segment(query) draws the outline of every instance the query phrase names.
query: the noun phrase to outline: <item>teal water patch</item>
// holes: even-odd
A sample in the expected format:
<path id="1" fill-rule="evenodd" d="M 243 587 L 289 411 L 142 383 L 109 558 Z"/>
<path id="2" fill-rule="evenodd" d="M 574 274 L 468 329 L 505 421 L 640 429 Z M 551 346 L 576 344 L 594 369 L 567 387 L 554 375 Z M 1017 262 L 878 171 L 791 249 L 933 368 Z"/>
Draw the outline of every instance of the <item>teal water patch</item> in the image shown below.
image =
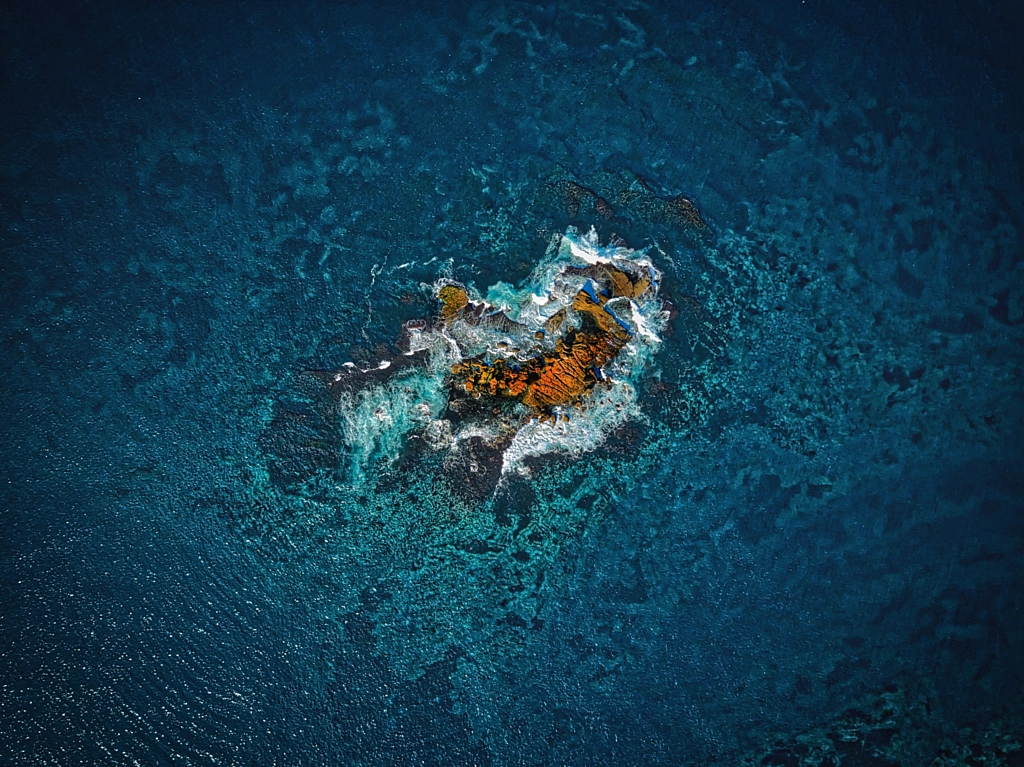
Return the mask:
<path id="1" fill-rule="evenodd" d="M 395 461 L 403 449 L 408 435 L 415 430 L 427 430 L 448 405 L 442 378 L 427 367 L 404 372 L 383 384 L 377 384 L 355 392 L 344 393 L 339 402 L 338 412 L 349 465 L 348 470 L 354 483 L 359 484 L 365 479 L 367 467 L 377 464 L 389 464 Z"/>

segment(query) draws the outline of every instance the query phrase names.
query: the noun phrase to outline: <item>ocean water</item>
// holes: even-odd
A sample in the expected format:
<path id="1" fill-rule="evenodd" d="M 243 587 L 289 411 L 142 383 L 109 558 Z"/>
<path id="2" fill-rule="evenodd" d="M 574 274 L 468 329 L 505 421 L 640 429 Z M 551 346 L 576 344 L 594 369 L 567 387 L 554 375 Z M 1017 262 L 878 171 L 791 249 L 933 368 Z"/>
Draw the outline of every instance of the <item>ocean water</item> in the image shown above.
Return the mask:
<path id="1" fill-rule="evenodd" d="M 1024 53 L 1024 11 L 1014 2 L 522 2 L 473 3 L 6 3 L 0 11 L 0 413 L 0 764 L 9 765 L 930 765 L 1024 765 Z M 580 400 L 551 418 L 507 397 L 475 399 L 451 377 L 451 362 L 471 350 L 523 362 L 523 330 L 552 294 L 566 302 L 585 278 L 553 288 L 552 252 L 594 230 L 594 248 L 642 254 L 657 272 L 656 297 L 609 300 L 632 340 Z M 495 312 L 447 348 L 437 288 L 456 283 Z M 407 355 L 424 333 L 443 346 Z M 657 339 L 639 347 L 644 316 Z"/>

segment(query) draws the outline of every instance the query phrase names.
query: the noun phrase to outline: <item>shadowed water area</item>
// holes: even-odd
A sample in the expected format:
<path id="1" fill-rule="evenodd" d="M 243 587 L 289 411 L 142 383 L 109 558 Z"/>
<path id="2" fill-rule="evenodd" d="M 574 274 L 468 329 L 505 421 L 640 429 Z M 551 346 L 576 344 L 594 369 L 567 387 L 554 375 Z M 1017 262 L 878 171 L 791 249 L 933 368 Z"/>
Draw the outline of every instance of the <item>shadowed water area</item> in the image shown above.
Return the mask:
<path id="1" fill-rule="evenodd" d="M 756 765 L 761 766 L 1024 765 L 1024 99 L 1023 11 L 1011 2 L 618 2 L 75 4 L 0 8 L 0 763 L 14 765 Z"/>

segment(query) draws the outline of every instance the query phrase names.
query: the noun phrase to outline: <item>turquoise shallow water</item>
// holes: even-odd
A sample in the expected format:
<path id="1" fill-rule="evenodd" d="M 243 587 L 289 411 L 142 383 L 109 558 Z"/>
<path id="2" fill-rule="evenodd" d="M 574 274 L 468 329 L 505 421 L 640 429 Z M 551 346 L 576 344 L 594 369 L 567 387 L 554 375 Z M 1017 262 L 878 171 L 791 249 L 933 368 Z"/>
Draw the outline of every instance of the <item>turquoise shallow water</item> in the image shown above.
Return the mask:
<path id="1" fill-rule="evenodd" d="M 1020 764 L 1024 736 L 1021 501 L 1022 207 L 1019 11 L 1002 4 L 663 4 L 566 2 L 323 7 L 70 4 L 46 14 L 16 7 L 3 11 L 0 195 L 4 429 L 0 521 L 0 762 L 7 764 L 759 764 L 763 765 Z M 445 357 L 430 370 L 404 366 L 408 323 L 437 317 L 436 286 L 450 280 L 512 313 L 555 235 L 593 228 L 601 246 L 620 241 L 652 260 L 669 320 L 634 368 L 607 371 L 630 389 L 601 413 L 597 404 L 560 422 L 560 448 L 524 457 L 503 474 L 508 444 L 486 429 L 529 415 L 506 402 L 492 412 L 450 388 Z M 385 361 L 393 365 L 334 388 L 334 375 Z"/>

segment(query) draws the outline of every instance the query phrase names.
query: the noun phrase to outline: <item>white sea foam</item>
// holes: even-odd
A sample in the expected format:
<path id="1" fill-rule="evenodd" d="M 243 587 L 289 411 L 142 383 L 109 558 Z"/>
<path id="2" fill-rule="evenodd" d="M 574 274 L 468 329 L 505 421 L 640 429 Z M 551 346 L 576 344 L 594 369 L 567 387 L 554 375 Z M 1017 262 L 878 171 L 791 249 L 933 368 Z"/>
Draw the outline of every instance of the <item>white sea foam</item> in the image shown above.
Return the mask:
<path id="1" fill-rule="evenodd" d="M 423 428 L 439 417 L 447 404 L 447 392 L 444 386 L 443 377 L 429 371 L 415 371 L 402 374 L 384 384 L 375 384 L 360 391 L 344 395 L 339 407 L 343 437 L 355 478 L 361 478 L 367 466 L 378 460 L 391 462 L 399 455 L 408 434 L 413 430 Z"/>
<path id="2" fill-rule="evenodd" d="M 608 434 L 620 426 L 628 419 L 639 415 L 635 386 L 626 381 L 614 381 L 595 388 L 587 399 L 584 411 L 570 407 L 553 423 L 533 418 L 519 429 L 504 454 L 502 474 L 513 472 L 524 473 L 524 459 L 555 452 L 564 454 L 577 455 L 594 450 L 605 440 Z"/>

